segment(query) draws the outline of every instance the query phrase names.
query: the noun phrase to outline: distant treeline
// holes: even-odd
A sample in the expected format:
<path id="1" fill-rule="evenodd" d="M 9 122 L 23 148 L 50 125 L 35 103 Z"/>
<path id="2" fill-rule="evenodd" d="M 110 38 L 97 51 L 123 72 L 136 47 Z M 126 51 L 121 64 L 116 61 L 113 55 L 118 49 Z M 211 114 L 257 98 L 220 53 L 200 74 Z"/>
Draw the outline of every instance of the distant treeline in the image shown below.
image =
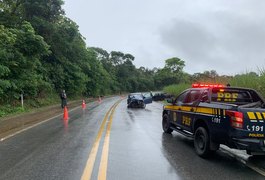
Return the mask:
<path id="1" fill-rule="evenodd" d="M 94 96 L 126 92 L 159 90 L 166 86 L 173 84 L 189 83 L 202 80 L 214 82 L 221 82 L 226 83 L 231 81 L 232 77 L 224 76 L 220 76 L 213 70 L 191 75 L 182 71 L 185 65 L 184 61 L 176 57 L 165 60 L 165 66 L 162 68 L 156 68 L 150 69 L 143 67 L 138 68 L 133 64 L 134 56 L 128 53 L 117 51 L 108 52 L 102 48 L 94 47 L 88 47 L 78 29 L 78 25 L 70 19 L 66 17 L 62 6 L 64 2 L 60 0 L 46 1 L 48 0 L 0 0 L 0 105 L 6 103 L 12 104 L 15 101 L 19 100 L 20 94 L 23 93 L 26 99 L 37 99 L 46 98 L 59 93 L 62 89 L 66 90 L 68 96 Z"/>

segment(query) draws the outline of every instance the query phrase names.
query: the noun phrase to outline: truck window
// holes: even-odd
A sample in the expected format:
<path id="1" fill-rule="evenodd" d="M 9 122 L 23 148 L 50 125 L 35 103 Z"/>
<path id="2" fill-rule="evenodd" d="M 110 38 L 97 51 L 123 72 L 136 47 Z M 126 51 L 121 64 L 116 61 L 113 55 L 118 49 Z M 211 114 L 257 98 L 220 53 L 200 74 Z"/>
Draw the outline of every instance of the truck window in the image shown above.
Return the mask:
<path id="1" fill-rule="evenodd" d="M 253 100 L 251 96 L 249 91 L 247 90 L 238 89 L 220 88 L 213 88 L 211 97 L 211 101 L 218 102 L 226 103 L 239 104 L 237 105 L 245 104 L 253 102 Z"/>
<path id="2" fill-rule="evenodd" d="M 186 97 L 184 103 L 192 103 L 196 102 L 199 98 L 200 96 L 200 92 L 202 91 L 198 90 L 193 90 L 189 91 L 189 92 Z"/>
<path id="3" fill-rule="evenodd" d="M 184 92 L 177 97 L 175 101 L 176 104 L 183 103 L 186 98 L 186 97 L 189 92 L 190 91 L 186 91 Z"/>

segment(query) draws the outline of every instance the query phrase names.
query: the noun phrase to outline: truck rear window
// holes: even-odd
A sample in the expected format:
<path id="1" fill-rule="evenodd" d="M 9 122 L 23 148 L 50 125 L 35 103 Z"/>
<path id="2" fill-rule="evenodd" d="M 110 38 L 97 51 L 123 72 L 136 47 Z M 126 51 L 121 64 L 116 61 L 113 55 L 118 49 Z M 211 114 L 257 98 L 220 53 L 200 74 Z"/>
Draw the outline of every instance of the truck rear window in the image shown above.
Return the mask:
<path id="1" fill-rule="evenodd" d="M 212 93 L 212 95 L 211 100 L 215 102 L 233 103 L 234 104 L 245 104 L 253 102 L 253 100 L 249 91 L 247 90 L 236 89 L 218 88 L 213 88 Z"/>

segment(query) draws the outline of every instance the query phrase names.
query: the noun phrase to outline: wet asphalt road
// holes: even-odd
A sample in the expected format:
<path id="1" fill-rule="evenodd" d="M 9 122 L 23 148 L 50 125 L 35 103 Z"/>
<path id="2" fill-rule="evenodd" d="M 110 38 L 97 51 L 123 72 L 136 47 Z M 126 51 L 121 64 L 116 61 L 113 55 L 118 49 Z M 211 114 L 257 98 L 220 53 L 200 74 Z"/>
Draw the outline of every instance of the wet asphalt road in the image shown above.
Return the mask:
<path id="1" fill-rule="evenodd" d="M 244 179 L 248 180 L 253 179 L 257 180 L 265 178 L 245 165 L 239 162 L 225 151 L 221 150 L 217 152 L 214 156 L 206 160 L 199 157 L 195 154 L 193 147 L 193 141 L 175 132 L 172 135 L 164 134 L 161 127 L 161 119 L 162 105 L 155 102 L 146 106 L 146 109 L 127 109 L 126 104 L 126 100 L 122 100 L 113 113 L 113 118 L 108 118 L 99 142 L 98 150 L 92 168 L 91 179 L 97 179 L 102 173 L 100 170 L 104 152 L 107 152 L 106 179 L 115 180 L 133 180 L 188 179 L 216 180 L 221 179 Z M 82 110 L 81 107 L 69 113 L 70 119 L 64 122 L 61 117 L 53 119 L 38 126 L 21 133 L 0 143 L 0 180 L 12 179 L 36 179 L 40 180 L 45 179 L 80 180 L 86 169 L 88 160 L 91 156 L 91 150 L 99 133 L 101 125 L 107 112 L 121 97 L 115 97 L 104 99 L 101 104 L 95 103 L 88 104 L 86 110 Z M 110 137 L 106 140 L 108 147 L 106 150 L 104 139 L 108 133 L 108 124 L 112 124 L 109 128 Z"/>

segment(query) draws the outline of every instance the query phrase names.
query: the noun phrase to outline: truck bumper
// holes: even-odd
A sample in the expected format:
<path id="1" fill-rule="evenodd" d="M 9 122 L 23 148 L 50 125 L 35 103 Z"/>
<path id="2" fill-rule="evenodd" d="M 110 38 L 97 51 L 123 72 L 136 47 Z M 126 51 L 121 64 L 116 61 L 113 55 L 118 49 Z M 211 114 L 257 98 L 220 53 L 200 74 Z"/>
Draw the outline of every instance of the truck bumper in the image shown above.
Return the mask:
<path id="1" fill-rule="evenodd" d="M 253 152 L 264 152 L 265 154 L 265 139 L 258 139 L 248 138 L 244 139 L 232 138 L 233 142 L 237 148 L 238 149 L 245 150 Z"/>

